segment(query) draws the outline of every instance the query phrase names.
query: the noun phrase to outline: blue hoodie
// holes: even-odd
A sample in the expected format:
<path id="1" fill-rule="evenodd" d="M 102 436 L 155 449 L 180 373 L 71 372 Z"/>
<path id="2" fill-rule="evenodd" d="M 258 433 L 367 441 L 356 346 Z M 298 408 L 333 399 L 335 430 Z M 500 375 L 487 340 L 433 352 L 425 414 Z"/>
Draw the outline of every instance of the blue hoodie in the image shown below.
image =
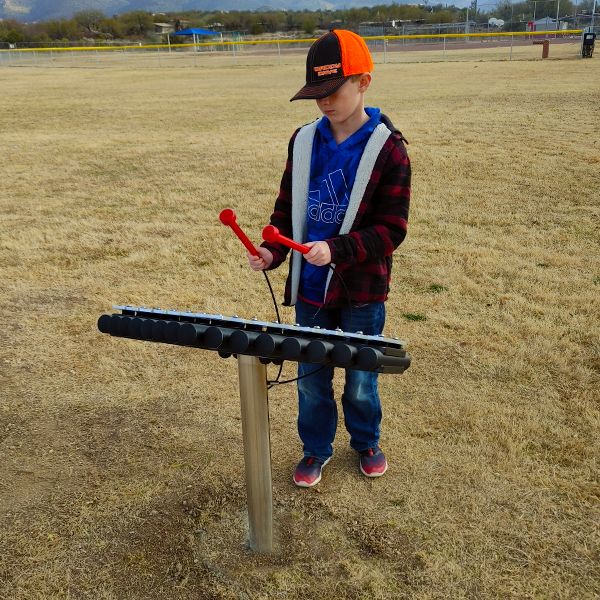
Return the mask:
<path id="1" fill-rule="evenodd" d="M 333 136 L 328 117 L 323 117 L 318 124 L 315 134 L 312 150 L 307 221 L 307 241 L 325 240 L 337 236 L 347 208 L 359 163 L 366 145 L 373 131 L 380 122 L 380 109 L 367 107 L 364 109 L 370 118 L 365 124 L 348 138 L 338 145 Z M 302 260 L 302 267 L 299 292 L 300 298 L 311 303 L 322 304 L 329 266 L 318 267 Z"/>

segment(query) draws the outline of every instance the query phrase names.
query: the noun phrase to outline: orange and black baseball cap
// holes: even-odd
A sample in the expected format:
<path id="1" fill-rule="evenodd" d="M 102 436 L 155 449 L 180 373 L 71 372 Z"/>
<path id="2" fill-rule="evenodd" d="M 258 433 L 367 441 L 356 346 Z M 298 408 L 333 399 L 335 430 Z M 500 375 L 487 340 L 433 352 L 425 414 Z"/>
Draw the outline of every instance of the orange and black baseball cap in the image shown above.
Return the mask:
<path id="1" fill-rule="evenodd" d="M 313 43 L 308 52 L 306 64 L 306 84 L 290 101 L 301 99 L 320 99 L 332 94 L 341 87 L 349 76 L 372 71 L 374 66 L 370 53 L 365 42 L 359 35 L 347 30 L 331 30 Z"/>

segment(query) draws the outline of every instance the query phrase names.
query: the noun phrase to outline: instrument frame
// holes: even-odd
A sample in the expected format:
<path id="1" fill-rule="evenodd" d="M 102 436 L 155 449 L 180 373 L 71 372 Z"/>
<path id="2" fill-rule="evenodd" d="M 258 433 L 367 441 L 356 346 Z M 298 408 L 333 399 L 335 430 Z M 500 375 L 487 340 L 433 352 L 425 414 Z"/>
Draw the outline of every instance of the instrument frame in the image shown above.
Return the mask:
<path id="1" fill-rule="evenodd" d="M 112 309 L 121 311 L 123 316 L 134 316 L 158 319 L 173 320 L 198 324 L 214 325 L 259 332 L 264 332 L 281 335 L 296 335 L 300 333 L 310 338 L 319 339 L 330 337 L 336 341 L 353 343 L 360 345 L 406 350 L 406 344 L 402 339 L 386 337 L 382 334 L 375 336 L 366 335 L 359 332 L 345 332 L 341 330 L 332 330 L 315 327 L 307 327 L 274 322 L 261 321 L 257 319 L 242 319 L 236 315 L 226 316 L 220 314 L 200 313 L 188 311 L 165 310 L 158 308 L 137 307 L 128 305 L 114 305 Z"/>

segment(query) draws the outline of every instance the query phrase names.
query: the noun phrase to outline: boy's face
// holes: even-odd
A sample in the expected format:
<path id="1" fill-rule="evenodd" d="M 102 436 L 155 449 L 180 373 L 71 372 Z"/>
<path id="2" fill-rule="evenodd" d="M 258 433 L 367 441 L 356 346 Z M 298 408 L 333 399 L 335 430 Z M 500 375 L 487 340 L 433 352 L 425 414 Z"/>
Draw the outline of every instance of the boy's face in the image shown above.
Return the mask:
<path id="1" fill-rule="evenodd" d="M 349 79 L 335 92 L 329 96 L 316 100 L 317 106 L 333 125 L 342 123 L 353 117 L 361 114 L 364 110 L 364 93 L 370 84 L 371 76 L 369 73 L 364 73 L 355 81 Z"/>

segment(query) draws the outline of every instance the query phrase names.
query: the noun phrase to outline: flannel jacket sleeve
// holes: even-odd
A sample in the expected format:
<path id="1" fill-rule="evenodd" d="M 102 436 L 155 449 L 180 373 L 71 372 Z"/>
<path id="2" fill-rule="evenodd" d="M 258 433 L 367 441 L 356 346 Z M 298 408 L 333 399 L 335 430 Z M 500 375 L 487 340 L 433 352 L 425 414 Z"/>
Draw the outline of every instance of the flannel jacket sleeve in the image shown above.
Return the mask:
<path id="1" fill-rule="evenodd" d="M 370 181 L 364 195 L 370 199 L 361 203 L 352 231 L 347 234 L 338 236 L 327 240 L 332 256 L 332 262 L 339 266 L 362 263 L 380 259 L 385 256 L 390 256 L 406 236 L 411 190 L 411 168 L 409 158 L 402 141 L 402 135 L 395 131 L 387 141 L 384 149 L 377 161 Z"/>
<path id="2" fill-rule="evenodd" d="M 270 224 L 278 228 L 280 233 L 287 237 L 292 238 L 292 175 L 293 153 L 294 142 L 299 129 L 297 129 L 292 136 L 288 145 L 288 156 L 286 162 L 285 169 L 281 180 L 279 193 L 275 203 L 274 210 L 270 218 Z M 268 270 L 275 269 L 284 262 L 289 251 L 288 247 L 276 243 L 264 242 L 260 245 L 266 248 L 273 254 L 273 261 Z"/>

